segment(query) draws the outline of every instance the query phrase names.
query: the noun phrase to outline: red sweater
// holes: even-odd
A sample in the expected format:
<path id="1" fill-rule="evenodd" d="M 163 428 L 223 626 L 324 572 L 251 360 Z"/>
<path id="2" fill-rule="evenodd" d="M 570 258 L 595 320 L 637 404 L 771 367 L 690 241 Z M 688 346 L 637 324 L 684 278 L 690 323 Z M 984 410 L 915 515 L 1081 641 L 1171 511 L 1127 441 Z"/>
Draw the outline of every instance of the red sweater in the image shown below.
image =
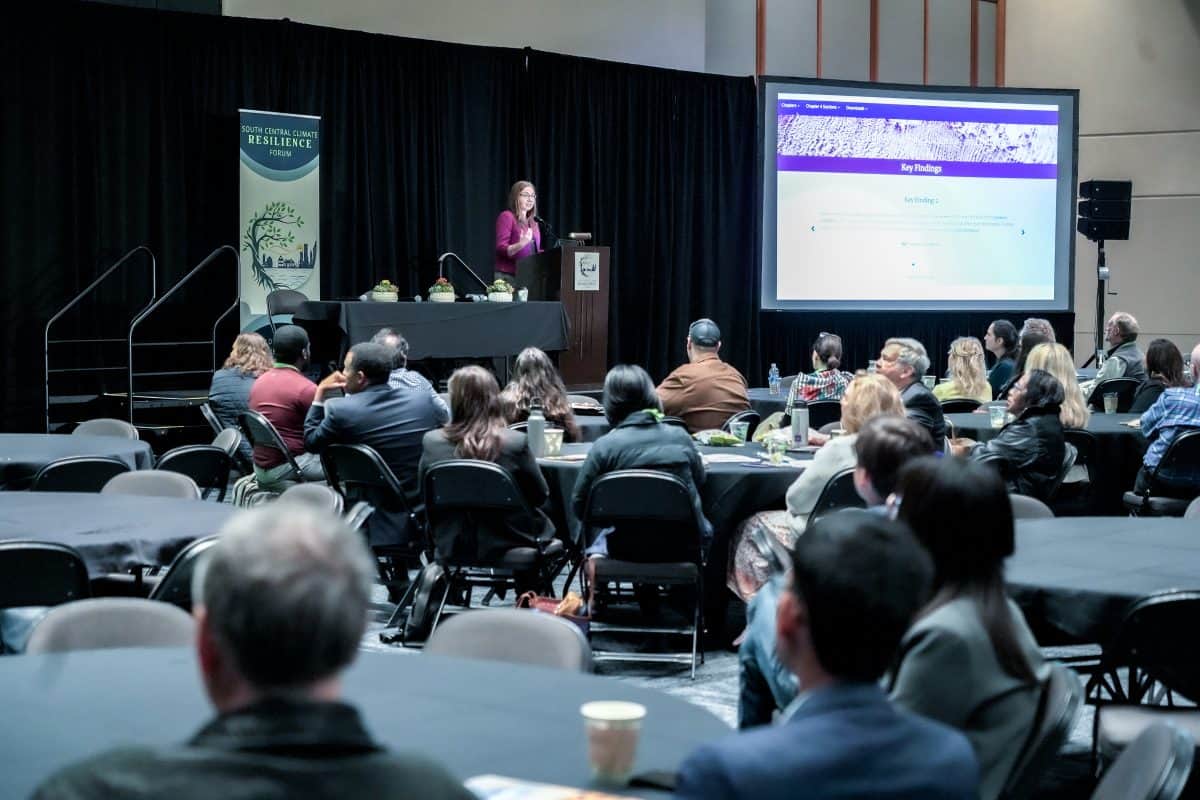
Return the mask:
<path id="1" fill-rule="evenodd" d="M 307 412 L 313 401 L 316 385 L 293 367 L 273 367 L 255 380 L 249 396 L 249 408 L 260 413 L 269 420 L 276 429 L 292 454 L 297 455 L 304 452 L 304 423 Z M 284 463 L 284 457 L 274 449 L 256 446 L 253 452 L 254 464 L 263 469 L 269 469 Z"/>

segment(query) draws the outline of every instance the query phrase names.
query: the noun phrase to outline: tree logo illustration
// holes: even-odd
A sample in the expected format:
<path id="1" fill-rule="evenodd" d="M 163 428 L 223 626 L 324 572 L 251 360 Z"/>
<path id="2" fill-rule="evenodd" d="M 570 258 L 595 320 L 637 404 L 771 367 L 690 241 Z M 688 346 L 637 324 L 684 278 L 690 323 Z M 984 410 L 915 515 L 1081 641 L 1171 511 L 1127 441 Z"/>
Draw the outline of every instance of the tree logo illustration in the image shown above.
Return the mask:
<path id="1" fill-rule="evenodd" d="M 268 292 L 281 287 L 266 271 L 273 266 L 282 264 L 282 254 L 294 248 L 296 230 L 304 227 L 304 221 L 291 204 L 281 201 L 267 203 L 261 210 L 250 217 L 243 239 L 243 246 L 250 251 L 254 276 L 258 284 Z M 315 242 L 310 260 L 315 261 Z M 311 268 L 312 263 L 299 265 Z M 303 249 L 308 256 L 308 247 Z"/>

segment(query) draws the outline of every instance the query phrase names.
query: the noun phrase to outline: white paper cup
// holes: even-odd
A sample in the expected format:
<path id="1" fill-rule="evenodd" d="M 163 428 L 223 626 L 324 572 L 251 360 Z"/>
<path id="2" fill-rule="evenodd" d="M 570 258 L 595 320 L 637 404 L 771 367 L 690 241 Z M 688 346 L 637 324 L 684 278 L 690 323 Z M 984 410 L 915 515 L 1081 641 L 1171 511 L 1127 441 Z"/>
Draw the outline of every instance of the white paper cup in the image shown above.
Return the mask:
<path id="1" fill-rule="evenodd" d="M 646 715 L 646 708 L 641 704 L 622 701 L 594 701 L 581 705 L 580 712 L 584 719 L 588 745 L 588 759 L 594 778 L 599 781 L 612 784 L 626 784 L 634 769 L 638 741 L 643 720 Z"/>
<path id="2" fill-rule="evenodd" d="M 990 417 L 991 428 L 1002 428 L 1006 422 L 1007 410 L 1004 406 L 996 405 L 988 406 L 988 410 Z"/>

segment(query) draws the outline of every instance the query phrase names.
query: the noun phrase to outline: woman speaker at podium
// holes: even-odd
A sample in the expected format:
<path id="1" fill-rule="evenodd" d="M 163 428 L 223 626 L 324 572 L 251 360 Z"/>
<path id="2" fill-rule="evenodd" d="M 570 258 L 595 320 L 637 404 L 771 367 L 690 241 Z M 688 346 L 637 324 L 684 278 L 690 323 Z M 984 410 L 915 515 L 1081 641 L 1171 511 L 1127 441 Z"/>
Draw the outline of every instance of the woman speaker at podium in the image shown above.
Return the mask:
<path id="1" fill-rule="evenodd" d="M 510 189 L 507 208 L 501 212 L 496 221 L 495 258 L 495 278 L 514 282 L 517 260 L 541 251 L 541 234 L 536 218 L 536 192 L 533 184 L 527 181 L 517 181 Z"/>

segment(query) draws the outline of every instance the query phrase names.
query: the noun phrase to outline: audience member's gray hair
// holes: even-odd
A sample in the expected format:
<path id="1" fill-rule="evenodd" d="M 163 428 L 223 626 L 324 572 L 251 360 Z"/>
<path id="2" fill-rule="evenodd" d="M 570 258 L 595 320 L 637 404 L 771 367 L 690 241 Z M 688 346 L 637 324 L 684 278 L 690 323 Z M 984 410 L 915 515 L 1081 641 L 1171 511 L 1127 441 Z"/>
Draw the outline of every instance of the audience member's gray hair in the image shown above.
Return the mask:
<path id="1" fill-rule="evenodd" d="M 1126 312 L 1117 312 L 1112 315 L 1111 319 L 1120 335 L 1122 339 L 1122 343 L 1126 342 L 1135 341 L 1140 332 L 1140 327 L 1136 319 L 1130 314 Z"/>
<path id="2" fill-rule="evenodd" d="M 1024 336 L 1028 333 L 1035 333 L 1045 337 L 1046 341 L 1052 343 L 1056 343 L 1056 335 L 1053 327 L 1048 320 L 1041 318 L 1027 318 L 1024 322 L 1020 332 L 1020 336 Z"/>
<path id="3" fill-rule="evenodd" d="M 336 674 L 353 660 L 366 627 L 374 566 L 363 539 L 333 515 L 301 506 L 273 505 L 236 514 L 222 529 L 220 539 L 199 568 L 193 583 L 193 603 L 206 609 L 208 623 L 222 649 L 247 681 L 261 690 L 297 688 Z"/>
<path id="4" fill-rule="evenodd" d="M 890 338 L 885 343 L 885 348 L 895 346 L 899 349 L 897 360 L 911 367 L 917 380 L 929 370 L 930 360 L 924 347 L 918 340 L 911 338 Z"/>
<path id="5" fill-rule="evenodd" d="M 408 359 L 409 345 L 407 341 L 402 335 L 390 328 L 384 326 L 369 339 L 371 343 L 384 345 L 394 350 L 393 369 L 405 368 Z"/>

